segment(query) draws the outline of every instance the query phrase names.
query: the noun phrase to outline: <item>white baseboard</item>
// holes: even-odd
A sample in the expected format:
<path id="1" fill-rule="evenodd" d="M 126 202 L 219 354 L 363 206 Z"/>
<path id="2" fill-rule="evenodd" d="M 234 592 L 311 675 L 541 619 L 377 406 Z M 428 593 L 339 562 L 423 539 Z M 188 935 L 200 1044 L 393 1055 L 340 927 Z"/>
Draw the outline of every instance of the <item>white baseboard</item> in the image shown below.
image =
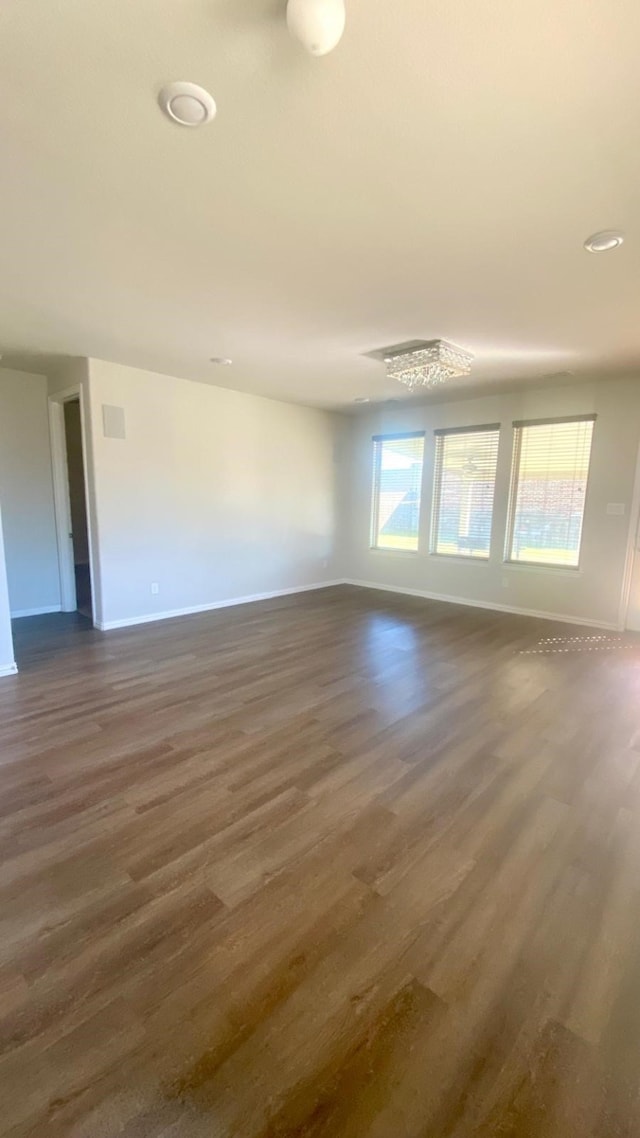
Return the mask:
<path id="1" fill-rule="evenodd" d="M 56 606 L 50 606 L 38 607 L 30 609 L 13 611 L 10 613 L 11 619 L 17 619 L 27 617 L 56 613 L 60 613 L 62 610 L 61 604 Z"/>
<path id="2" fill-rule="evenodd" d="M 250 595 L 196 606 L 150 614 L 114 621 L 99 622 L 95 625 L 101 632 L 211 611 L 310 591 L 314 591 L 346 584 L 357 587 L 388 592 L 458 605 L 576 625 L 620 631 L 617 624 L 565 614 L 549 612 L 437 593 L 431 591 L 414 589 L 349 578 L 344 578 L 325 582 Z"/>
<path id="3" fill-rule="evenodd" d="M 467 598 L 440 594 L 429 591 L 387 585 L 355 579 L 345 579 L 344 583 L 358 587 L 407 595 L 448 603 L 506 613 L 531 617 L 564 623 L 620 631 L 618 624 L 583 618 L 570 615 L 523 608 L 493 602 L 474 600 Z"/>
<path id="4" fill-rule="evenodd" d="M 15 662 L 8 664 L 4 665 L 0 665 L 0 678 L 8 676 L 17 674 L 18 670 L 17 666 Z"/>
<path id="5" fill-rule="evenodd" d="M 335 580 L 240 597 L 195 606 L 149 614 L 114 621 L 96 622 L 96 627 L 101 631 L 106 631 L 206 612 L 228 607 L 252 603 L 305 592 L 319 590 L 346 583 L 343 579 Z"/>

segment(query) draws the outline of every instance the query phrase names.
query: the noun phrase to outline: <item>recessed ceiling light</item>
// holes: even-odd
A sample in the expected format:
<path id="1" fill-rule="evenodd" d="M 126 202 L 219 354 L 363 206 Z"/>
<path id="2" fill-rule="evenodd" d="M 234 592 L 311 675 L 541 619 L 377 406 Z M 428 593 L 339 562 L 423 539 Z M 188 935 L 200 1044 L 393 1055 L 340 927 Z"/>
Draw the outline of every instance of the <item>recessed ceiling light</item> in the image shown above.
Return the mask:
<path id="1" fill-rule="evenodd" d="M 594 234 L 587 239 L 584 243 L 584 248 L 591 253 L 598 253 L 612 250 L 621 246 L 624 240 L 624 234 L 617 230 L 605 230 Z"/>
<path id="2" fill-rule="evenodd" d="M 357 404 L 366 404 L 370 402 L 370 399 L 367 397 L 356 397 L 353 401 Z"/>
<path id="3" fill-rule="evenodd" d="M 233 362 L 231 358 L 219 357 L 213 357 L 209 360 L 212 364 L 220 366 L 231 366 Z"/>
<path id="4" fill-rule="evenodd" d="M 159 105 L 168 117 L 180 125 L 191 127 L 200 126 L 210 121 L 215 117 L 217 108 L 214 99 L 205 89 L 190 82 L 172 82 L 163 87 L 158 96 Z"/>

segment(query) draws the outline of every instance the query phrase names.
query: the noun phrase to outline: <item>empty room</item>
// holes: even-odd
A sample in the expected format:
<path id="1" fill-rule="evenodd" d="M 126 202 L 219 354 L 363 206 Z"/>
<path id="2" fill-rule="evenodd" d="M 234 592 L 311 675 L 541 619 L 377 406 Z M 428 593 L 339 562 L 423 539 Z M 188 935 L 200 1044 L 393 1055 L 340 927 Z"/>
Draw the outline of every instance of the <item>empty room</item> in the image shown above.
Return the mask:
<path id="1" fill-rule="evenodd" d="M 630 0 L 449 0 L 5 0 L 0 9 L 0 138 L 2 142 L 0 357 L 0 1138 L 640 1138 L 640 8 Z"/>

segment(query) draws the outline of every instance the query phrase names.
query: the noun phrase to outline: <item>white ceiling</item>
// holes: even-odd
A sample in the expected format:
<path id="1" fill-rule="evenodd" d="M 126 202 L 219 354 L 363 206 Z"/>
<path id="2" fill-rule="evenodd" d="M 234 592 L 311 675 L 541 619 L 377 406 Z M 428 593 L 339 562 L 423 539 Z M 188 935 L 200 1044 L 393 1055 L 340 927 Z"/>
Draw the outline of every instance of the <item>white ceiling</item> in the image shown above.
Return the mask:
<path id="1" fill-rule="evenodd" d="M 404 393 L 366 353 L 395 342 L 443 337 L 474 352 L 473 390 L 532 382 L 553 374 L 640 374 L 640 5 L 634 0 L 347 0 L 348 30 L 335 54 L 314 60 L 287 34 L 282 0 L 3 0 L 0 10 L 0 140 L 2 148 L 0 347 L 8 364 L 30 353 L 91 355 L 266 395 L 326 406 L 350 405 L 357 395 L 381 399 Z M 162 116 L 155 102 L 159 86 L 174 78 L 206 85 L 219 103 L 216 122 L 198 130 L 180 129 Z M 598 256 L 586 254 L 581 243 L 592 231 L 613 226 L 627 231 L 623 249 Z M 217 368 L 207 362 L 211 356 L 233 356 L 234 368 Z"/>

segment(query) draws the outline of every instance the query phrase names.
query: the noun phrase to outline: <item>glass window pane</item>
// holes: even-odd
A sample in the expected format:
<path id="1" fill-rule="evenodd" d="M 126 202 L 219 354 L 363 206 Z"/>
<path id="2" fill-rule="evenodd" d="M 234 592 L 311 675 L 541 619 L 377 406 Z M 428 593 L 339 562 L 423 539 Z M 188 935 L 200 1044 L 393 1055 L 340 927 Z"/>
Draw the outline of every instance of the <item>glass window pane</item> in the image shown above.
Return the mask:
<path id="1" fill-rule="evenodd" d="M 517 427 L 515 431 L 513 480 L 508 557 L 514 561 L 572 567 L 578 567 L 594 421 L 588 421 L 560 422 Z"/>
<path id="2" fill-rule="evenodd" d="M 374 463 L 372 521 L 372 546 L 382 549 L 416 551 L 418 547 L 424 444 L 424 435 L 416 436 L 390 436 L 374 440 Z"/>
<path id="3" fill-rule="evenodd" d="M 499 427 L 492 427 L 485 430 L 462 430 L 437 436 L 436 469 L 434 489 L 434 516 L 432 548 L 436 554 L 489 559 L 499 437 Z"/>

